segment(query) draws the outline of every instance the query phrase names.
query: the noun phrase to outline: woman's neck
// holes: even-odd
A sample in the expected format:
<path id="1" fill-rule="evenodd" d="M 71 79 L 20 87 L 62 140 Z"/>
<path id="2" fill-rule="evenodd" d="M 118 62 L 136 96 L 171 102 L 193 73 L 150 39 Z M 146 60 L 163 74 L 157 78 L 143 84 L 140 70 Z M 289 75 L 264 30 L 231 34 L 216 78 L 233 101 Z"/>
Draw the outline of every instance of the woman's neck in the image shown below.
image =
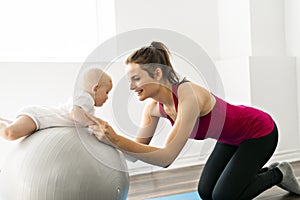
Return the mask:
<path id="1" fill-rule="evenodd" d="M 172 85 L 170 84 L 166 85 L 161 85 L 159 91 L 156 96 L 153 97 L 153 99 L 167 106 L 172 106 L 174 103 L 173 96 Z"/>

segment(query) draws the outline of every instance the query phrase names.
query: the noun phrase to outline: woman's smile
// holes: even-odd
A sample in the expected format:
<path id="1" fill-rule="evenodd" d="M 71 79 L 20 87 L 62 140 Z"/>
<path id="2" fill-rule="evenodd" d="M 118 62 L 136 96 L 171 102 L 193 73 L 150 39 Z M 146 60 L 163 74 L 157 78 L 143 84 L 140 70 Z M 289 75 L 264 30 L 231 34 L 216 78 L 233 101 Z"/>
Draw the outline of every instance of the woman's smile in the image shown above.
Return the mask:
<path id="1" fill-rule="evenodd" d="M 138 89 L 140 90 L 136 90 L 137 95 L 140 96 L 142 94 L 143 90 L 144 89 Z"/>

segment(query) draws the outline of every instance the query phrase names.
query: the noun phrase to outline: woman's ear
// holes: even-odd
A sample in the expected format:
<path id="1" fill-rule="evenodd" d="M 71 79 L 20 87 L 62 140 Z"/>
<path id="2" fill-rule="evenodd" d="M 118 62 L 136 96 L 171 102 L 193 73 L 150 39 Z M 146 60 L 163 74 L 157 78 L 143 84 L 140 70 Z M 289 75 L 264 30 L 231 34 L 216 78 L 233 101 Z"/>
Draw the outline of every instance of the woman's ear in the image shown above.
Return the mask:
<path id="1" fill-rule="evenodd" d="M 154 73 L 155 77 L 155 79 L 159 81 L 160 80 L 161 80 L 163 76 L 163 72 L 162 72 L 161 68 L 157 67 L 159 68 L 156 68 Z"/>

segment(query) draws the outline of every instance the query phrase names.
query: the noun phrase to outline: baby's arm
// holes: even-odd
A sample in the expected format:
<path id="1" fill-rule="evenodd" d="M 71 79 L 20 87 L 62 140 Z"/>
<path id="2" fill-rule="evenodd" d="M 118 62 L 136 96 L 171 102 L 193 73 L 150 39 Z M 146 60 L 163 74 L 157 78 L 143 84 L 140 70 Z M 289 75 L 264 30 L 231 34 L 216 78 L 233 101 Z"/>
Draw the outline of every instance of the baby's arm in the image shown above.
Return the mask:
<path id="1" fill-rule="evenodd" d="M 70 115 L 72 119 L 81 124 L 85 126 L 89 126 L 95 124 L 95 123 L 86 116 L 86 113 L 80 106 L 74 105 L 70 111 Z"/>

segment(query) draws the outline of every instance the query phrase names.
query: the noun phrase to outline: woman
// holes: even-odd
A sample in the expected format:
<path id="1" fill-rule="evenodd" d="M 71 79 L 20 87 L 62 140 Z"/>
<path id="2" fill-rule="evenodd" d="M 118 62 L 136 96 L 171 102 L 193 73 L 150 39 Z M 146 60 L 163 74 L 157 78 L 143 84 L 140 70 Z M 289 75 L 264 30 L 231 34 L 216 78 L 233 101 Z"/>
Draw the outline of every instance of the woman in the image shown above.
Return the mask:
<path id="1" fill-rule="evenodd" d="M 169 51 L 165 45 L 159 42 L 152 42 L 150 46 L 143 47 L 130 55 L 126 61 L 128 77 L 130 81 L 130 89 L 136 92 L 140 101 L 151 98 L 144 111 L 141 129 L 135 141 L 130 140 L 116 133 L 108 123 L 92 116 L 89 117 L 96 122 L 99 126 L 91 126 L 97 138 L 101 141 L 111 145 L 134 157 L 150 164 L 167 167 L 175 160 L 189 138 L 200 140 L 207 138 L 213 138 L 218 141 L 203 170 L 198 187 L 198 192 L 202 199 L 251 199 L 267 189 L 277 184 L 292 193 L 300 194 L 300 188 L 289 164 L 285 162 L 272 164 L 269 168 L 262 168 L 270 158 L 275 150 L 278 140 L 278 134 L 276 125 L 271 117 L 265 112 L 249 107 L 232 105 L 212 94 L 204 88 L 185 79 L 180 81 L 171 64 Z M 159 148 L 148 145 L 153 137 L 159 118 L 167 118 L 173 126 L 163 148 Z"/>

